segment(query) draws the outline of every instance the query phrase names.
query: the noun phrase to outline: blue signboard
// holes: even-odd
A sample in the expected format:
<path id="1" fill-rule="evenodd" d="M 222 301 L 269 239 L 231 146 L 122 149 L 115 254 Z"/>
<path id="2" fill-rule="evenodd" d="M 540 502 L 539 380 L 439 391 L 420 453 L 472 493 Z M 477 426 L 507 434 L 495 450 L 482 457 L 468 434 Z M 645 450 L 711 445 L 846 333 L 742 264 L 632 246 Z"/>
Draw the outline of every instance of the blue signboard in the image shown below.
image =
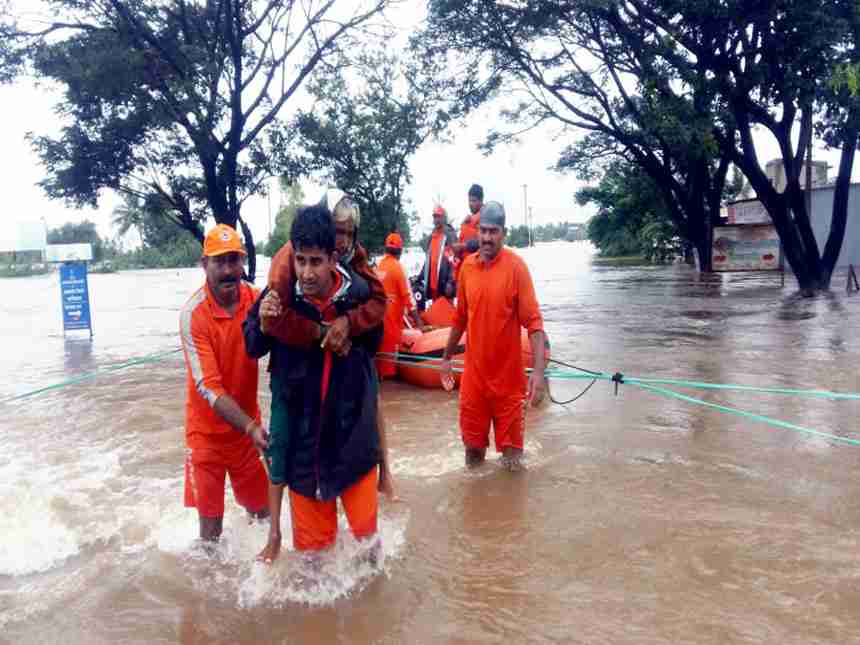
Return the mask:
<path id="1" fill-rule="evenodd" d="M 61 297 L 64 331 L 73 330 L 88 330 L 92 333 L 88 290 L 87 271 L 87 262 L 67 262 L 60 266 L 60 277 Z"/>

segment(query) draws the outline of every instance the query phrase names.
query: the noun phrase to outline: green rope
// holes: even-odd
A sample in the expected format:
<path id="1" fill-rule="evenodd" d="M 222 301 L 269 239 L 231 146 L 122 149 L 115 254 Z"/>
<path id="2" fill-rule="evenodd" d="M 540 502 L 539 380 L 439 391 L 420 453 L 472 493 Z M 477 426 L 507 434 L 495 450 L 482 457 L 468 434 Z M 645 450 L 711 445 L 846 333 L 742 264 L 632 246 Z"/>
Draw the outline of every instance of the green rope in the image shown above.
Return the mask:
<path id="1" fill-rule="evenodd" d="M 811 429 L 763 415 L 748 412 L 735 408 L 708 402 L 655 385 L 659 383 L 698 388 L 732 390 L 818 397 L 830 399 L 860 400 L 860 394 L 838 393 L 820 390 L 803 390 L 784 388 L 770 388 L 736 385 L 727 385 L 677 379 L 638 378 L 624 376 L 622 383 L 636 386 L 643 389 L 694 404 L 713 408 L 720 411 L 778 427 L 847 444 L 860 446 L 860 439 L 853 439 Z M 596 380 L 613 381 L 613 375 L 602 373 L 580 373 L 571 369 L 545 369 L 545 377 L 566 380 Z M 415 356 L 406 361 L 399 359 L 403 355 L 382 353 L 384 359 L 418 368 L 439 369 L 439 364 L 421 364 L 411 360 L 441 360 Z M 527 372 L 533 371 L 528 367 Z"/>
<path id="2" fill-rule="evenodd" d="M 821 398 L 836 400 L 860 400 L 860 394 L 854 393 L 841 393 L 824 390 L 811 390 L 784 388 L 761 387 L 729 384 L 720 384 L 696 381 L 690 381 L 678 379 L 642 378 L 623 375 L 623 382 L 629 384 L 663 384 L 694 388 L 728 390 L 773 394 L 780 394 Z M 594 379 L 611 381 L 613 376 L 605 373 L 591 374 L 583 374 L 570 370 L 554 368 L 545 370 L 546 377 L 564 380 L 589 380 Z"/>
<path id="3" fill-rule="evenodd" d="M 853 439 L 814 430 L 769 417 L 748 412 L 731 407 L 708 402 L 655 385 L 666 384 L 679 386 L 706 389 L 738 390 L 742 391 L 805 396 L 840 400 L 860 400 L 860 394 L 831 392 L 822 390 L 805 390 L 786 388 L 772 388 L 710 383 L 676 379 L 639 378 L 623 376 L 623 383 L 637 386 L 643 389 L 694 404 L 704 406 L 778 427 L 852 445 L 860 445 L 860 439 Z M 64 381 L 0 400 L 0 404 L 19 400 L 95 378 L 103 374 L 142 364 L 159 361 L 168 356 L 182 351 L 182 347 L 133 359 L 72 378 Z M 440 370 L 441 358 L 407 354 L 380 352 L 378 358 L 415 368 Z M 545 369 L 545 377 L 563 380 L 598 380 L 613 381 L 614 376 L 604 373 L 580 373 L 572 369 Z M 454 372 L 462 372 L 463 360 L 456 359 L 451 361 Z"/>
<path id="4" fill-rule="evenodd" d="M 105 373 L 116 371 L 137 365 L 160 361 L 165 357 L 182 351 L 182 347 L 137 358 L 126 361 L 74 377 L 70 379 L 21 394 L 10 396 L 0 400 L 0 405 L 19 400 L 54 390 L 95 378 Z"/>
<path id="5" fill-rule="evenodd" d="M 813 390 L 786 388 L 760 387 L 734 384 L 723 384 L 679 379 L 661 378 L 635 377 L 624 375 L 623 382 L 630 384 L 659 384 L 702 389 L 730 390 L 772 394 L 778 394 L 819 398 L 834 400 L 860 400 L 860 393 L 843 393 L 824 390 Z M 590 380 L 594 379 L 612 381 L 613 375 L 605 373 L 581 373 L 573 369 L 555 368 L 547 368 L 544 373 L 546 377 L 563 380 Z M 384 360 L 417 367 L 416 363 L 430 361 L 442 361 L 437 357 L 428 357 L 398 353 L 379 353 L 378 356 Z M 464 361 L 458 360 L 452 360 L 453 365 L 461 365 Z M 438 366 L 425 366 L 432 369 L 438 369 Z M 526 372 L 532 372 L 529 367 Z"/>
<path id="6" fill-rule="evenodd" d="M 850 393 L 841 393 L 823 390 L 808 390 L 785 388 L 757 387 L 753 386 L 709 383 L 705 382 L 689 381 L 678 379 L 634 378 L 624 376 L 624 382 L 638 384 L 662 384 L 705 389 L 713 389 L 732 390 L 773 394 L 781 394 L 823 398 L 835 400 L 860 400 L 860 394 Z"/>
<path id="7" fill-rule="evenodd" d="M 642 383 L 634 383 L 633 384 L 641 388 L 690 403 L 709 407 L 724 412 L 772 425 L 777 427 L 820 437 L 838 442 L 860 446 L 860 439 L 852 439 L 829 433 L 818 431 L 800 426 L 766 416 L 752 413 L 726 406 L 708 402 L 673 391 L 669 389 Z"/>

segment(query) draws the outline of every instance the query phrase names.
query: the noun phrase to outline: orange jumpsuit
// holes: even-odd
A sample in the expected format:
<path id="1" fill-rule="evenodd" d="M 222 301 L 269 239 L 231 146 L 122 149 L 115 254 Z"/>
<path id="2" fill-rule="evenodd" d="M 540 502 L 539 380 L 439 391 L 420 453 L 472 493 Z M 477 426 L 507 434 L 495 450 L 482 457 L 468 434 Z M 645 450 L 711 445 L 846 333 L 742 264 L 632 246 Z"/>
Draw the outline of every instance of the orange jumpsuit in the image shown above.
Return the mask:
<path id="1" fill-rule="evenodd" d="M 399 344 L 404 326 L 403 314 L 416 309 L 408 285 L 405 273 L 398 259 L 390 254 L 385 254 L 377 268 L 377 274 L 383 285 L 388 301 L 385 315 L 383 338 L 379 352 L 395 353 Z M 396 371 L 396 365 L 391 359 L 378 358 L 376 363 L 379 376 L 383 378 L 393 376 Z"/>
<path id="2" fill-rule="evenodd" d="M 467 447 L 481 449 L 489 446 L 489 430 L 491 421 L 494 429 L 496 450 L 500 452 L 507 446 L 522 449 L 524 434 L 524 413 L 528 383 L 521 351 L 520 326 L 530 334 L 543 330 L 543 323 L 530 274 L 524 261 L 510 249 L 502 248 L 493 260 L 485 262 L 479 253 L 471 254 L 464 260 L 459 280 L 455 326 L 466 331 L 468 340 L 460 396 L 460 425 L 463 442 Z"/>
<path id="3" fill-rule="evenodd" d="M 478 240 L 479 236 L 480 217 L 480 213 L 475 214 L 471 214 L 462 222 L 458 240 L 462 245 L 472 240 Z M 455 269 L 455 280 L 459 283 L 459 275 L 465 257 L 475 251 L 463 250 L 459 255 L 459 261 Z"/>
<path id="4" fill-rule="evenodd" d="M 258 512 L 268 506 L 268 480 L 251 438 L 235 429 L 214 411 L 215 401 L 224 394 L 231 396 L 245 413 L 260 423 L 261 418 L 257 397 L 258 371 L 257 360 L 246 356 L 241 325 L 259 293 L 249 285 L 241 282 L 239 303 L 232 316 L 217 303 L 207 284 L 194 293 L 182 309 L 180 320 L 180 333 L 187 369 L 186 442 L 188 449 L 185 466 L 185 506 L 197 508 L 201 518 L 223 517 L 225 476 L 229 474 L 236 501 L 252 512 Z"/>

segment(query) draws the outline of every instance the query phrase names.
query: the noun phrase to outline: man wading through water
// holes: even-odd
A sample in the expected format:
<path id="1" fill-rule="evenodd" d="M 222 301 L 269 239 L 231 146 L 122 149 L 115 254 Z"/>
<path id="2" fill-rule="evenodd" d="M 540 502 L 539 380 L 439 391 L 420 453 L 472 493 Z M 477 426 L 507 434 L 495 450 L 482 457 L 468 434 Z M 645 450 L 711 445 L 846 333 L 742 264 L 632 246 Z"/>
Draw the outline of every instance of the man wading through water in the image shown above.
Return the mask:
<path id="1" fill-rule="evenodd" d="M 268 315 L 259 321 L 266 335 L 277 341 L 305 349 L 316 343 L 332 350 L 336 354 L 345 353 L 352 339 L 362 335 L 382 324 L 386 310 L 387 298 L 384 287 L 369 264 L 367 252 L 357 240 L 360 222 L 360 211 L 357 204 L 340 189 L 328 189 L 319 204 L 334 218 L 336 234 L 336 247 L 339 263 L 364 279 L 370 288 L 370 296 L 367 301 L 328 324 L 320 324 L 299 315 L 292 309 L 280 304 L 289 301 L 296 279 L 293 263 L 293 247 L 289 241 L 274 256 L 269 274 L 269 288 L 271 308 Z M 397 501 L 389 465 L 387 441 L 384 419 L 380 404 L 377 419 L 381 450 L 379 488 L 390 500 Z"/>
<path id="2" fill-rule="evenodd" d="M 261 328 L 256 319 L 256 312 L 252 309 L 245 327 L 245 340 L 248 353 L 258 356 L 271 351 L 273 409 L 270 444 L 266 454 L 269 463 L 271 524 L 268 542 L 257 558 L 270 563 L 278 557 L 281 546 L 280 519 L 284 487 L 288 485 L 294 548 L 298 551 L 320 551 L 334 545 L 337 531 L 337 498 L 341 500 L 350 528 L 357 539 L 370 539 L 377 531 L 377 469 L 380 459 L 380 444 L 377 429 L 377 376 L 372 362 L 382 336 L 382 325 L 377 325 L 368 332 L 348 339 L 343 350 L 336 352 L 318 341 L 304 347 L 274 341 L 264 333 L 268 320 L 287 310 L 317 325 L 327 325 L 357 309 L 371 297 L 371 289 L 364 277 L 339 263 L 335 245 L 335 226 L 328 208 L 307 205 L 298 211 L 290 235 L 296 280 L 288 300 L 271 291 L 260 301 Z"/>
<path id="3" fill-rule="evenodd" d="M 488 202 L 481 208 L 479 230 L 479 252 L 468 255 L 462 264 L 458 284 L 456 315 L 443 356 L 441 377 L 444 388 L 450 391 L 454 384 L 451 359 L 465 330 L 468 344 L 460 393 L 460 426 L 467 466 L 474 466 L 484 461 L 489 441 L 489 428 L 493 426 L 496 451 L 502 453 L 503 466 L 512 470 L 519 469 L 522 464 L 526 404 L 537 405 L 543 400 L 545 389 L 545 333 L 530 274 L 525 263 L 515 252 L 503 247 L 506 232 L 504 207 L 497 202 Z M 528 331 L 535 367 L 527 379 L 521 353 L 520 326 Z"/>
<path id="4" fill-rule="evenodd" d="M 266 447 L 265 432 L 261 426 L 257 395 L 258 371 L 257 359 L 247 357 L 243 349 L 242 323 L 258 295 L 256 289 L 242 281 L 246 253 L 235 230 L 225 225 L 218 225 L 205 237 L 202 262 L 207 281 L 188 301 L 181 311 L 180 333 L 187 371 L 186 440 L 188 451 L 185 464 L 185 506 L 198 509 L 201 539 L 214 542 L 221 536 L 224 511 L 225 478 L 228 473 L 236 500 L 251 514 L 260 518 L 268 516 L 267 478 L 257 450 Z"/>

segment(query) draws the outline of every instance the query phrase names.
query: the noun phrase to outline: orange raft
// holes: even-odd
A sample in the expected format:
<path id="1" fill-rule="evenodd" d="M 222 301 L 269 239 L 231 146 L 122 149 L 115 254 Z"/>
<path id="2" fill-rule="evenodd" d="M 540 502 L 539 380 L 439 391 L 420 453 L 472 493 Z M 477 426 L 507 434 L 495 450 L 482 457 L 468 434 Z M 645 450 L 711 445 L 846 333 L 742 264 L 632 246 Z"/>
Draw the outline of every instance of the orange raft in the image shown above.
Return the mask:
<path id="1" fill-rule="evenodd" d="M 425 332 L 415 329 L 404 329 L 398 351 L 397 378 L 414 385 L 427 388 L 441 388 L 440 371 L 441 357 L 447 343 L 450 332 L 450 326 Z M 521 349 L 524 363 L 529 367 L 533 367 L 533 358 L 527 332 L 523 329 L 521 333 Z M 467 340 L 465 332 L 453 357 L 455 370 L 461 368 L 467 347 Z M 459 387 L 461 374 L 455 371 L 456 386 Z M 550 352 L 547 346 L 547 358 Z"/>

